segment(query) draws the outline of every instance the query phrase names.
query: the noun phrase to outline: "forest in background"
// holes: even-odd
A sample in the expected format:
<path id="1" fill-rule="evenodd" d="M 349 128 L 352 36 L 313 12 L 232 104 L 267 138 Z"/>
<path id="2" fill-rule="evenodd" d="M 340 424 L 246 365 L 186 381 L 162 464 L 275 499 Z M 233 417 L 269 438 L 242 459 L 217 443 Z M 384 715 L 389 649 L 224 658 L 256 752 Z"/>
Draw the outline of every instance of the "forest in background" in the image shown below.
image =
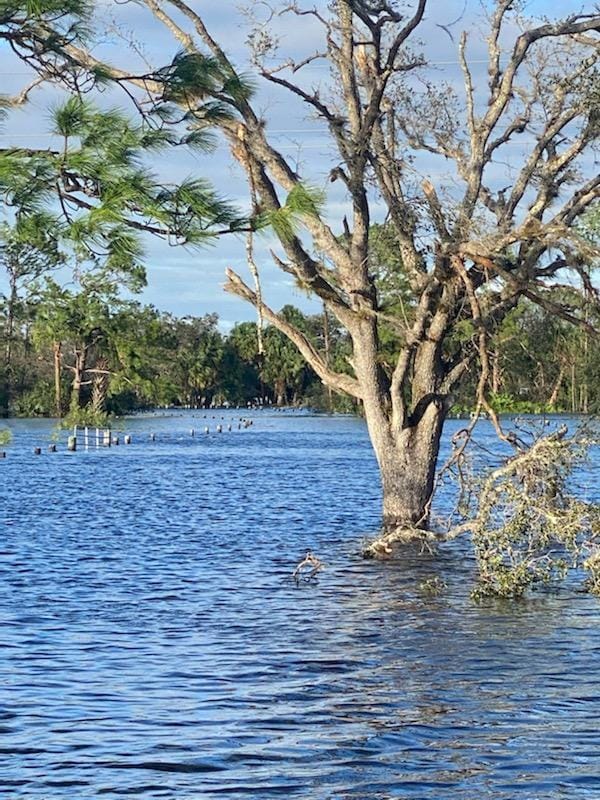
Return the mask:
<path id="1" fill-rule="evenodd" d="M 360 411 L 360 404 L 325 387 L 292 342 L 274 326 L 267 325 L 259 338 L 257 322 L 240 322 L 226 334 L 221 331 L 217 314 L 180 318 L 123 296 L 123 288 L 139 292 L 146 281 L 143 270 L 128 278 L 102 270 L 75 271 L 67 289 L 55 280 L 55 270 L 65 262 L 54 241 L 36 241 L 31 230 L 19 233 L 6 224 L 0 232 L 0 261 L 9 290 L 0 298 L 0 407 L 3 415 L 56 416 L 93 421 L 111 413 L 121 413 L 159 406 L 201 406 L 255 403 L 262 397 L 265 404 L 307 406 L 323 410 Z M 600 353 L 591 335 L 523 298 L 498 329 L 490 346 L 492 401 L 498 413 L 555 411 L 597 413 L 600 409 Z M 304 332 L 337 371 L 351 373 L 351 344 L 346 333 L 329 313 L 307 315 L 287 304 L 279 314 Z M 382 305 L 387 313 L 410 314 L 412 302 L 386 228 L 374 225 L 373 271 L 377 273 Z M 391 370 L 401 344 L 392 326 L 383 327 L 381 359 L 384 370 Z M 467 413 L 475 406 L 476 374 L 454 395 L 454 413 Z M 475 333 L 472 324 L 466 321 L 456 332 L 451 346 L 468 343 Z M 563 287 L 565 303 L 585 303 L 580 294 Z M 595 312 L 591 301 L 585 313 L 593 324 Z"/>

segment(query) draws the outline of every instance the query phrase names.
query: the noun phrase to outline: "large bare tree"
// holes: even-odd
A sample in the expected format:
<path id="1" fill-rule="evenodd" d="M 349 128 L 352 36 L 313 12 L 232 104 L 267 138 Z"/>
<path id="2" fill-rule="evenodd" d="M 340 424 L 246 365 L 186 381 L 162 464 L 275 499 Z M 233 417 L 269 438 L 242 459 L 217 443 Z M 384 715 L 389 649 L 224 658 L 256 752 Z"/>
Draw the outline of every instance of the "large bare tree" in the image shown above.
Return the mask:
<path id="1" fill-rule="evenodd" d="M 125 86 L 140 108 L 173 105 L 186 110 L 186 124 L 220 129 L 248 180 L 255 228 L 270 223 L 278 238 L 276 264 L 319 298 L 349 333 L 353 349 L 347 373 L 338 373 L 300 330 L 275 312 L 237 272 L 227 271 L 227 289 L 257 306 L 262 317 L 288 335 L 326 385 L 360 400 L 381 473 L 384 530 L 392 532 L 428 526 L 442 427 L 452 403 L 452 391 L 470 369 L 479 369 L 478 408 L 492 413 L 486 398 L 490 372 L 486 341 L 522 296 L 576 324 L 586 324 L 577 311 L 559 300 L 561 286 L 577 284 L 595 296 L 586 267 L 590 254 L 577 230 L 577 221 L 599 199 L 600 181 L 594 155 L 600 123 L 598 71 L 600 16 L 597 10 L 557 20 L 531 21 L 520 15 L 516 0 L 496 0 L 475 22 L 487 31 L 474 35 L 479 51 L 486 42 L 487 75 L 470 65 L 471 40 L 465 31 L 456 41 L 456 56 L 463 72 L 462 91 L 456 90 L 431 69 L 418 44 L 426 13 L 435 13 L 428 0 L 344 0 L 304 5 L 298 0 L 271 11 L 270 23 L 288 17 L 294 26 L 310 21 L 312 36 L 307 52 L 294 58 L 280 55 L 267 25 L 256 27 L 249 41 L 260 77 L 287 93 L 328 129 L 331 182 L 343 189 L 348 211 L 340 220 L 332 221 L 311 187 L 311 172 L 304 173 L 277 148 L 242 76 L 221 43 L 216 41 L 197 5 L 179 0 L 139 0 L 174 39 L 179 51 L 169 65 L 134 76 L 121 66 L 100 64 L 83 46 L 66 38 L 47 55 L 43 48 L 51 22 L 32 22 L 29 32 L 3 26 L 1 35 L 45 77 L 97 75 Z M 372 222 L 384 222 L 400 257 L 402 279 L 410 281 L 410 300 L 392 313 L 383 302 L 370 256 Z M 393 329 L 397 344 L 395 362 L 382 357 L 381 331 Z M 322 63 L 331 79 L 314 89 L 309 70 Z M 459 36 L 456 24 L 450 31 L 439 17 L 439 36 Z"/>

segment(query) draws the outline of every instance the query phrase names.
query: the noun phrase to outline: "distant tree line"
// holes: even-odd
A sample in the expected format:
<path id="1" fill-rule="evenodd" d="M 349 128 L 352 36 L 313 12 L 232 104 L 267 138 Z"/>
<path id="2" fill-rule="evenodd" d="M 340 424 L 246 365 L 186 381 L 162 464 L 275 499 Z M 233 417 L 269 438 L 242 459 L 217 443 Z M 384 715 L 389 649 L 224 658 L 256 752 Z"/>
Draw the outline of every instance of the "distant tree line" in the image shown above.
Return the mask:
<path id="1" fill-rule="evenodd" d="M 2 415 L 46 415 L 93 421 L 109 413 L 118 413 L 158 406 L 205 406 L 262 402 L 279 405 L 300 404 L 351 410 L 349 400 L 330 395 L 291 342 L 273 326 L 266 326 L 259 341 L 256 322 L 240 322 L 227 335 L 220 330 L 217 314 L 179 317 L 122 297 L 117 282 L 98 269 L 82 273 L 65 288 L 52 276 L 60 258 L 8 242 L 11 234 L 6 228 L 0 250 L 0 261 L 7 274 L 9 290 L 0 297 L 0 407 Z M 348 369 L 346 336 L 325 314 L 305 315 L 292 306 L 285 306 L 280 312 L 303 329 L 315 343 L 326 349 L 339 369 Z"/>
<path id="2" fill-rule="evenodd" d="M 77 258 L 68 239 L 57 235 L 53 220 L 40 211 L 0 225 L 0 263 L 7 291 L 0 295 L 0 414 L 47 415 L 92 422 L 108 415 L 157 406 L 204 406 L 261 402 L 276 405 L 297 405 L 362 413 L 360 401 L 326 388 L 292 341 L 278 327 L 251 322 L 237 323 L 226 335 L 220 328 L 217 314 L 179 318 L 123 296 L 123 290 L 139 294 L 147 278 L 133 240 L 111 238 L 115 253 L 104 258 Z M 563 305 L 590 324 L 578 327 L 523 297 L 489 339 L 490 401 L 497 412 L 518 413 L 547 411 L 600 412 L 600 353 L 589 331 L 599 325 L 595 291 L 590 280 L 589 295 L 566 285 L 561 288 Z M 403 343 L 396 327 L 385 322 L 397 315 L 413 316 L 415 306 L 389 227 L 373 225 L 370 267 L 378 286 L 382 315 L 379 366 L 388 373 L 392 369 Z M 328 311 L 307 316 L 292 305 L 285 305 L 278 314 L 323 354 L 329 367 L 340 374 L 352 375 L 352 346 L 347 332 Z M 472 370 L 453 397 L 453 413 L 469 413 L 476 405 L 478 370 Z M 460 350 L 471 346 L 478 330 L 467 318 L 455 329 L 449 347 Z M 589 236 L 597 236 L 597 221 L 590 218 Z"/>
<path id="3" fill-rule="evenodd" d="M 109 413 L 120 413 L 158 406 L 246 405 L 262 399 L 266 404 L 311 406 L 322 409 L 361 412 L 360 405 L 327 389 L 288 338 L 275 327 L 267 325 L 259 338 L 256 322 L 239 322 L 227 333 L 221 331 L 217 314 L 179 317 L 121 297 L 116 284 L 92 272 L 81 276 L 75 288 L 63 288 L 48 274 L 40 283 L 41 271 L 54 268 L 54 258 L 44 261 L 27 250 L 27 268 L 15 270 L 14 251 L 2 246 L 3 263 L 9 277 L 9 291 L 0 298 L 0 408 L 3 414 L 64 416 L 91 421 Z M 600 412 L 600 353 L 584 329 L 576 328 L 525 300 L 504 321 L 490 346 L 492 399 L 497 411 L 510 413 L 552 411 L 595 413 Z M 345 332 L 326 314 L 307 315 L 289 304 L 279 311 L 326 354 L 337 371 L 350 371 L 351 348 Z M 475 404 L 477 374 L 454 397 L 454 411 L 468 413 Z M 397 345 L 391 332 L 381 359 L 394 358 Z M 466 339 L 474 335 L 467 324 L 457 335 Z"/>

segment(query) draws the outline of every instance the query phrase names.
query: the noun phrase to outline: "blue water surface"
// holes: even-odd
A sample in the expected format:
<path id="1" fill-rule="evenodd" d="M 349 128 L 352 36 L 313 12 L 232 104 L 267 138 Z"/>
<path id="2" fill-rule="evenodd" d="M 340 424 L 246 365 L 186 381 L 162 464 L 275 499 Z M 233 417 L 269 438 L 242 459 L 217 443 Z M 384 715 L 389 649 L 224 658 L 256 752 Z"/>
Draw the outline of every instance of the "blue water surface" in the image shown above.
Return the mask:
<path id="1" fill-rule="evenodd" d="M 0 796 L 19 799 L 238 798 L 489 800 L 600 798 L 600 602 L 570 587 L 515 603 L 475 603 L 468 598 L 473 566 L 466 548 L 459 542 L 435 555 L 409 551 L 390 562 L 365 562 L 359 554 L 363 540 L 378 530 L 380 495 L 376 466 L 363 423 L 358 419 L 288 413 L 219 411 L 137 417 L 119 422 L 134 442 L 107 449 L 80 445 L 76 453 L 65 452 L 66 432 L 60 434 L 57 454 L 46 451 L 53 432 L 51 421 L 10 421 L 14 436 L 0 470 Z M 296 585 L 289 575 L 309 547 L 327 564 L 318 583 Z M 421 582 L 441 575 L 448 588 L 436 598 L 422 592 Z M 255 419 L 252 427 L 238 430 L 239 415 Z M 459 423 L 451 420 L 445 428 L 445 446 Z M 593 494 L 596 463 L 585 477 Z"/>

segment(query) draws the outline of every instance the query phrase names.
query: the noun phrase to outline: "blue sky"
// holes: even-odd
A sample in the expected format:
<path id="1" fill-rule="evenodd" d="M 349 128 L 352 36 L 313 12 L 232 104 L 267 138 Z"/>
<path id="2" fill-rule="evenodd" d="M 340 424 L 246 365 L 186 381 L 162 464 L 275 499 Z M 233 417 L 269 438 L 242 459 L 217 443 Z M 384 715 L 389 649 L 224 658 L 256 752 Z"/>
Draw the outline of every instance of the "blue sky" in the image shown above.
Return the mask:
<path id="1" fill-rule="evenodd" d="M 229 265 L 246 275 L 243 239 L 221 238 L 214 246 L 201 251 L 172 248 L 152 238 L 146 239 L 148 286 L 140 299 L 177 314 L 201 314 L 217 311 L 226 330 L 234 321 L 254 318 L 254 310 L 240 300 L 223 292 L 224 270 Z M 336 183 L 332 189 L 326 180 L 331 164 L 330 148 L 323 125 L 307 118 L 305 109 L 282 90 L 259 84 L 255 104 L 263 112 L 272 139 L 287 156 L 298 160 L 308 181 L 329 190 L 327 213 L 333 221 L 341 219 L 345 205 Z M 147 11 L 139 5 L 102 0 L 98 5 L 106 32 L 96 54 L 115 64 L 135 64 L 136 57 L 111 28 L 113 18 L 118 21 L 124 34 L 138 44 L 149 61 L 156 66 L 167 63 L 179 48 Z M 209 156 L 177 153 L 160 156 L 154 167 L 157 173 L 172 180 L 194 175 L 210 179 L 222 194 L 244 206 L 247 202 L 246 184 L 224 146 Z M 426 54 L 436 65 L 437 75 L 459 86 L 461 79 L 455 43 L 435 23 L 448 24 L 460 14 L 464 6 L 463 0 L 451 0 L 443 4 L 433 2 L 420 32 Z M 41 89 L 34 93 L 28 106 L 12 115 L 0 135 L 1 145 L 47 146 L 52 142 L 47 132 L 49 107 L 58 101 L 57 91 Z M 237 65 L 249 70 L 246 44 L 247 22 L 238 11 L 238 0 L 206 0 L 202 4 L 202 13 L 215 37 L 223 43 Z M 268 253 L 271 242 L 268 236 L 262 236 L 256 245 L 266 301 L 276 309 L 289 301 L 308 311 L 316 311 L 318 306 L 293 285 L 292 280 L 273 265 Z M 479 0 L 467 0 L 463 20 L 453 28 L 456 42 L 462 27 L 471 31 L 469 50 L 475 80 L 485 79 L 485 45 L 476 20 L 481 8 Z M 283 52 L 311 52 L 315 32 L 304 24 L 283 22 L 279 27 Z M 4 95 L 18 91 L 27 82 L 27 70 L 0 44 L 0 72 Z M 593 11 L 593 5 L 563 0 L 559 3 L 537 0 L 526 5 L 531 13 L 564 14 L 586 8 Z M 442 183 L 445 176 L 438 165 L 425 158 L 418 166 L 421 170 Z M 312 84 L 327 82 L 328 72 L 324 67 L 315 67 L 308 73 Z M 125 105 L 125 96 L 113 94 L 99 102 Z M 499 169 L 498 179 L 509 183 L 509 165 Z"/>

